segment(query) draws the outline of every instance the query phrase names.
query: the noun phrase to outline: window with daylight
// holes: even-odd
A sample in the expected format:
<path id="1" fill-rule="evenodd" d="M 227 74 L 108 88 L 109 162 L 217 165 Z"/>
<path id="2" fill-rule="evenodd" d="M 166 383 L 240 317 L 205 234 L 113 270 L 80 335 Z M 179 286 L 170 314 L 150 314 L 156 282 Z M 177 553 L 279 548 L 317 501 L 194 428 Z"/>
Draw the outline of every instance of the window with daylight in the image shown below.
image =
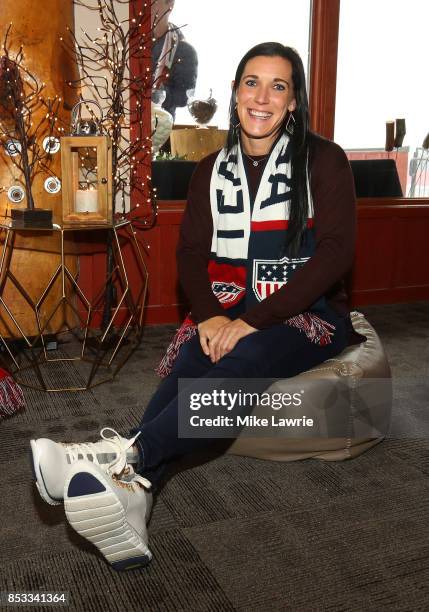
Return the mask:
<path id="1" fill-rule="evenodd" d="M 309 41 L 311 4 L 310 0 L 265 0 L 262 4 L 245 0 L 218 0 L 210 6 L 200 0 L 176 0 L 170 21 L 180 28 L 185 38 L 196 50 L 198 57 L 198 74 L 195 94 L 195 98 L 204 100 L 210 97 L 210 90 L 219 107 L 210 124 L 226 130 L 228 126 L 228 111 L 231 86 L 237 64 L 246 51 L 256 44 L 267 41 L 278 41 L 286 45 L 294 47 L 300 54 L 307 72 L 309 57 Z M 179 124 L 195 124 L 194 120 L 186 107 L 177 108 L 175 122 Z"/>
<path id="2" fill-rule="evenodd" d="M 341 0 L 337 76 L 335 125 L 334 140 L 346 150 L 357 178 L 357 195 L 362 197 L 385 196 L 429 197 L 429 117 L 428 113 L 429 85 L 426 62 L 427 48 L 427 25 L 429 21 L 429 3 L 425 0 L 414 0 L 410 4 L 399 0 Z M 386 122 L 390 122 L 391 135 L 390 143 L 386 143 Z"/>

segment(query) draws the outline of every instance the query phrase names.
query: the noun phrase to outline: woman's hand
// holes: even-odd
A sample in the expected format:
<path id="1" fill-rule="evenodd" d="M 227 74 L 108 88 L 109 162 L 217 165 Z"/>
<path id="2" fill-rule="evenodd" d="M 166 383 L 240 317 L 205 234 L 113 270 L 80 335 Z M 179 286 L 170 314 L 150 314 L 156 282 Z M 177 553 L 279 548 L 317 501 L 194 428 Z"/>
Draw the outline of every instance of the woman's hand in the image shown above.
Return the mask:
<path id="1" fill-rule="evenodd" d="M 200 339 L 200 343 L 203 351 L 205 355 L 210 356 L 210 351 L 209 344 L 212 339 L 222 327 L 231 322 L 231 319 L 225 316 L 216 316 L 208 319 L 198 324 L 198 330 Z"/>
<path id="2" fill-rule="evenodd" d="M 252 333 L 259 331 L 238 318 L 220 327 L 215 335 L 210 339 L 209 346 L 209 352 L 211 360 L 214 363 L 218 362 L 223 356 L 234 349 L 239 340 Z"/>

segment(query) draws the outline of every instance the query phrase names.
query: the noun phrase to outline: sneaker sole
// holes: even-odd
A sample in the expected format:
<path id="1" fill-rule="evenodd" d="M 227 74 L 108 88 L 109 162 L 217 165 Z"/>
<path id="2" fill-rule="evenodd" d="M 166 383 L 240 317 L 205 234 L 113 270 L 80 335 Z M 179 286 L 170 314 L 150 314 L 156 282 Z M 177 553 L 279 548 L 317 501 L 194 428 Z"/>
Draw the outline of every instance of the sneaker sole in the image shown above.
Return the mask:
<path id="1" fill-rule="evenodd" d="M 35 479 L 35 483 L 39 493 L 43 500 L 49 504 L 54 506 L 57 505 L 61 505 L 62 501 L 52 498 L 49 494 L 44 482 L 43 475 L 40 469 L 40 462 L 41 454 L 38 448 L 37 444 L 35 440 L 30 440 L 31 454 L 30 460 L 33 474 Z"/>
<path id="2" fill-rule="evenodd" d="M 109 491 L 109 484 L 99 476 L 96 477 L 88 472 L 79 472 L 68 479 L 65 485 L 65 495 L 64 506 L 67 518 L 71 526 L 77 533 L 96 546 L 102 554 L 115 570 L 120 571 L 135 569 L 148 565 L 152 558 L 152 554 L 147 546 L 142 542 L 140 537 L 126 521 L 125 511 L 115 495 Z M 142 548 L 146 549 L 143 553 Z"/>

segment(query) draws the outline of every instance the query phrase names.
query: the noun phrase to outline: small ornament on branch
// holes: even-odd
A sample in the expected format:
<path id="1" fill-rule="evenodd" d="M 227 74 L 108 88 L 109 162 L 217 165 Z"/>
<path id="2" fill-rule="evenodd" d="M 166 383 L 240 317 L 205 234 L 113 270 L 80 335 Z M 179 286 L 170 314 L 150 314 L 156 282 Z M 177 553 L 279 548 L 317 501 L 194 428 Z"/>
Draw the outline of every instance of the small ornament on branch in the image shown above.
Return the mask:
<path id="1" fill-rule="evenodd" d="M 27 208 L 12 209 L 11 213 L 13 224 L 19 227 L 50 227 L 52 223 L 52 210 L 36 209 L 31 188 L 35 177 L 40 171 L 52 175 L 49 168 L 52 157 L 52 149 L 42 145 L 42 135 L 50 144 L 61 131 L 57 124 L 58 118 L 58 111 L 62 101 L 60 97 L 46 98 L 42 95 L 46 85 L 40 82 L 34 74 L 25 67 L 23 50 L 21 46 L 15 54 L 11 52 L 9 40 L 12 24 L 10 24 L 5 35 L 2 54 L 0 58 L 0 155 L 7 164 L 12 166 L 15 184 L 7 191 L 15 195 L 10 200 L 17 203 L 26 198 Z M 40 119 L 36 122 L 36 115 Z"/>

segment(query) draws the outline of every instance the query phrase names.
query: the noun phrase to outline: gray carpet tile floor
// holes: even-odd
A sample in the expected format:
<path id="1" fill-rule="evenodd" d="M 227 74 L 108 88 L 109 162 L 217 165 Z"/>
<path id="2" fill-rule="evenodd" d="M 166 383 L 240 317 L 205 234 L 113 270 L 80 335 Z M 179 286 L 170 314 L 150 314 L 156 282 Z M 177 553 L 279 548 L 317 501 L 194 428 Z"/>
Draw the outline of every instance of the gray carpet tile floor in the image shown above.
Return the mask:
<path id="1" fill-rule="evenodd" d="M 362 309 L 379 333 L 388 354 L 393 374 L 395 439 L 391 437 L 355 460 L 338 463 L 327 463 L 308 460 L 287 464 L 223 455 L 211 461 L 190 462 L 182 460 L 158 496 L 149 528 L 154 561 L 144 570 L 116 574 L 96 551 L 67 525 L 62 507 L 50 507 L 40 499 L 32 481 L 28 457 L 29 438 L 48 436 L 58 441 L 96 439 L 99 430 L 107 425 L 126 433 L 138 420 L 158 381 L 154 369 L 174 330 L 173 326 L 147 328 L 143 341 L 116 380 L 87 392 L 50 394 L 25 389 L 27 408 L 23 413 L 0 423 L 1 502 L 0 591 L 68 590 L 71 600 L 69 609 L 89 612 L 125 610 L 174 611 L 335 611 L 429 610 L 429 434 L 426 425 L 429 408 L 428 374 L 429 354 L 429 303 L 377 306 Z M 77 384 L 84 374 L 74 364 L 66 364 L 54 374 Z"/>

